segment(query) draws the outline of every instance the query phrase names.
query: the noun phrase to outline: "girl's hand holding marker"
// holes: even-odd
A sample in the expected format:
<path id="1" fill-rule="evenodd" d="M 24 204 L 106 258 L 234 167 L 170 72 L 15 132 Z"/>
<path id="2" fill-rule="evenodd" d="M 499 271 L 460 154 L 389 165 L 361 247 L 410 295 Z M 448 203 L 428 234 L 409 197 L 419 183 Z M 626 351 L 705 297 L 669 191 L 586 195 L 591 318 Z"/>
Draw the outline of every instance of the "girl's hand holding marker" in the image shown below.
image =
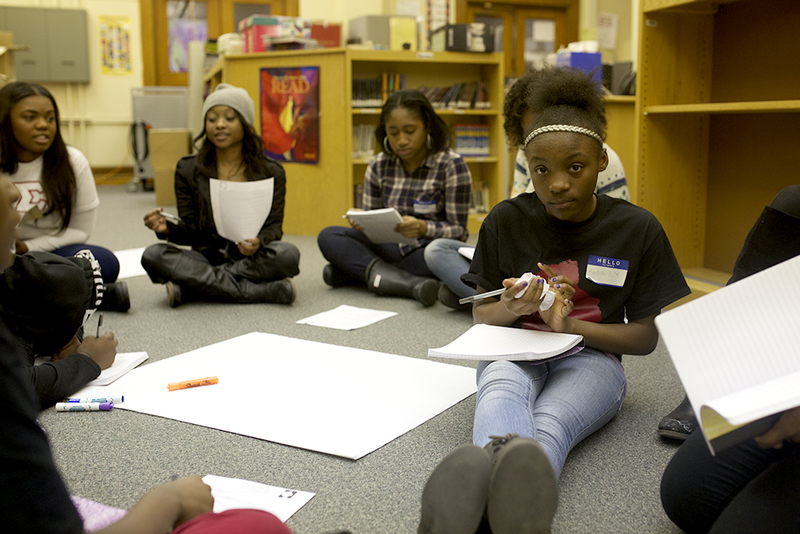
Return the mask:
<path id="1" fill-rule="evenodd" d="M 553 286 L 545 279 L 530 272 L 525 273 L 517 279 L 510 278 L 503 281 L 503 288 L 460 299 L 458 303 L 463 304 L 482 300 L 501 295 L 501 301 L 505 302 L 510 311 L 518 315 L 528 315 L 538 311 L 548 311 L 555 302 L 558 293 L 562 296 L 566 305 L 569 301 L 575 292 L 572 281 L 563 276 L 559 277 L 551 268 L 540 263 L 539 266 L 551 279 Z M 533 292 L 525 302 L 514 302 L 524 297 L 530 285 L 535 285 Z"/>

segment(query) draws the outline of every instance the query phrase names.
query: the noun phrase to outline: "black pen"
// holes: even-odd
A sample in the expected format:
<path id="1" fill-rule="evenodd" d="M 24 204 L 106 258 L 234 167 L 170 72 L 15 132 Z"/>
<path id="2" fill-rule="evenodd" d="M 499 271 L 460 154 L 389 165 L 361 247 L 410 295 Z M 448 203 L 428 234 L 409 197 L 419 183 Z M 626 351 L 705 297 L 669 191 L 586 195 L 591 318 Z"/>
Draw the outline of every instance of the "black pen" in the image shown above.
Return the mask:
<path id="1" fill-rule="evenodd" d="M 100 337 L 100 330 L 103 323 L 103 313 L 99 313 L 98 323 L 97 324 L 96 337 Z"/>

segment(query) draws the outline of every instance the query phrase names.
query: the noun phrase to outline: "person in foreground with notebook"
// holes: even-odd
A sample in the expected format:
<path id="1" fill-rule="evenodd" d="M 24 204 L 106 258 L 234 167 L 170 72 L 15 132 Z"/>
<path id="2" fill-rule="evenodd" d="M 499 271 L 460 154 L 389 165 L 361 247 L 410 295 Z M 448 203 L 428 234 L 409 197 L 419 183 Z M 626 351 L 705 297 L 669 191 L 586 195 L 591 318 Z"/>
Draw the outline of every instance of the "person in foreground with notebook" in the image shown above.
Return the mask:
<path id="1" fill-rule="evenodd" d="M 526 131 L 524 146 L 535 190 L 498 204 L 484 220 L 467 280 L 475 283 L 478 294 L 501 287 L 507 288 L 500 298 L 490 298 L 474 303 L 473 316 L 475 323 L 578 334 L 584 337 L 585 348 L 578 353 L 546 363 L 515 361 L 481 361 L 477 371 L 477 392 L 472 445 L 463 446 L 446 457 L 432 473 L 423 492 L 419 532 L 476 533 L 484 517 L 493 534 L 549 533 L 558 502 L 557 481 L 571 448 L 611 420 L 618 411 L 626 394 L 626 380 L 620 354 L 649 354 L 659 341 L 654 319 L 663 307 L 690 293 L 664 230 L 652 214 L 623 200 L 595 194 L 596 178 L 609 162 L 602 143 L 605 131 L 604 105 L 599 85 L 582 71 L 552 67 L 537 73 L 537 82 L 528 95 L 529 108 L 536 118 Z M 545 311 L 539 304 L 543 286 L 538 280 L 529 286 L 517 279 L 528 270 L 545 278 L 556 290 L 555 302 Z M 513 298 L 524 287 L 528 288 L 520 299 Z"/>
<path id="2" fill-rule="evenodd" d="M 514 198 L 520 194 L 534 192 L 527 161 L 523 148 L 525 129 L 534 121 L 535 117 L 528 107 L 527 98 L 531 87 L 535 86 L 537 78 L 537 71 L 529 71 L 512 85 L 505 96 L 503 107 L 504 127 L 507 139 L 510 145 L 518 148 L 510 197 Z M 469 303 L 461 305 L 458 300 L 475 294 L 475 289 L 462 282 L 461 276 L 469 271 L 470 261 L 465 255 L 465 248 L 474 253 L 474 247 L 455 240 L 440 238 L 433 241 L 425 250 L 425 261 L 430 269 L 443 283 L 439 289 L 438 299 L 446 306 L 456 310 L 471 311 L 472 307 Z M 612 197 L 630 201 L 630 196 L 624 169 L 620 158 L 611 147 L 604 143 L 609 162 L 606 168 L 599 173 L 595 190 L 595 194 L 605 194 Z"/>
<path id="3" fill-rule="evenodd" d="M 178 162 L 175 173 L 175 189 L 179 218 L 170 221 L 159 207 L 144 215 L 144 225 L 169 242 L 152 245 L 144 251 L 141 262 L 152 282 L 165 284 L 170 308 L 192 301 L 292 304 L 296 297 L 296 290 L 291 278 L 299 273 L 299 250 L 292 244 L 281 241 L 286 189 L 285 171 L 281 165 L 264 154 L 262 140 L 253 127 L 255 116 L 253 101 L 244 89 L 220 83 L 203 104 L 203 131 L 194 141 L 203 141 L 196 155 L 184 157 Z M 223 182 L 250 182 L 273 180 L 272 206 L 257 235 L 235 243 L 221 236 L 216 225 L 212 203 L 211 182 L 214 178 Z M 172 244 L 192 246 L 188 251 Z"/>
<path id="4" fill-rule="evenodd" d="M 23 348 L 0 316 L 0 402 L 3 408 L 0 418 L 0 503 L 0 523 L 7 532 L 46 532 L 52 534 L 78 534 L 83 532 L 83 522 L 74 505 L 54 462 L 46 435 L 36 420 L 38 403 L 29 379 Z M 232 510 L 216 515 L 212 511 L 214 501 L 209 487 L 198 477 L 189 477 L 165 484 L 146 493 L 123 519 L 97 532 L 114 533 L 158 534 L 172 532 L 177 534 L 242 532 L 272 534 L 290 534 L 290 530 L 272 514 L 257 510 Z M 13 264 L 17 225 L 20 218 L 13 206 L 21 196 L 6 176 L 0 175 L 0 269 L 5 270 Z"/>
<path id="5" fill-rule="evenodd" d="M 468 238 L 467 219 L 470 202 L 472 178 L 469 169 L 462 157 L 449 148 L 450 136 L 448 127 L 436 113 L 423 94 L 415 90 L 401 90 L 393 93 L 383 106 L 375 136 L 383 150 L 369 164 L 364 178 L 363 209 L 396 208 L 404 220 L 395 229 L 405 237 L 418 239 L 417 244 L 375 244 L 350 220 L 352 228 L 337 226 L 324 228 L 317 238 L 322 255 L 331 263 L 324 268 L 323 279 L 332 287 L 361 285 L 378 294 L 413 298 L 428 307 L 436 303 L 439 284 L 424 262 L 424 249 L 434 238 L 443 237 L 464 241 Z"/>
<path id="6" fill-rule="evenodd" d="M 691 416 L 693 430 L 678 449 L 665 470 L 661 485 L 661 498 L 664 509 L 671 520 L 687 533 L 752 534 L 760 532 L 773 534 L 800 532 L 800 514 L 797 510 L 800 464 L 800 407 L 786 411 L 770 431 L 761 436 L 740 443 L 712 457 L 687 398 L 685 403 Z M 800 254 L 800 185 L 793 185 L 782 190 L 762 212 L 747 237 L 734 266 L 729 285 Z M 800 358 L 800 350 L 787 354 L 786 358 Z"/>
<path id="7" fill-rule="evenodd" d="M 25 348 L 26 364 L 31 382 L 37 394 L 40 409 L 44 409 L 64 399 L 98 377 L 102 370 L 109 368 L 115 362 L 117 342 L 111 333 L 98 337 L 84 336 L 83 325 L 94 312 L 102 298 L 103 283 L 100 274 L 100 266 L 88 249 L 73 257 L 64 257 L 46 252 L 30 252 L 16 256 L 12 266 L 4 271 L 0 280 L 0 315 Z M 50 361 L 35 366 L 36 357 L 47 357 Z"/>

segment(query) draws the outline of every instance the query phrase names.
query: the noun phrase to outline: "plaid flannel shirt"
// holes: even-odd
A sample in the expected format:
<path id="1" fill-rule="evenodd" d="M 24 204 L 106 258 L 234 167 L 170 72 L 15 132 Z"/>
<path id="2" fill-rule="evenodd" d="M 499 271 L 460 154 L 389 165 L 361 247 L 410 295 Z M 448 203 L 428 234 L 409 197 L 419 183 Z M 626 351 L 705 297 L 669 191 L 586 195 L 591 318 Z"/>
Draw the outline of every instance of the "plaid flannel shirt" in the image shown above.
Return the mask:
<path id="1" fill-rule="evenodd" d="M 427 229 L 424 237 L 420 239 L 418 245 L 399 245 L 403 255 L 414 249 L 425 245 L 433 239 L 442 237 L 465 241 L 468 237 L 467 220 L 471 197 L 472 178 L 468 167 L 462 157 L 449 148 L 431 155 L 409 175 L 398 157 L 381 152 L 369 164 L 364 177 L 363 209 L 368 210 L 393 207 L 402 215 L 409 215 L 426 221 Z M 420 213 L 415 210 L 415 202 L 428 203 L 435 202 L 435 210 L 431 213 Z"/>

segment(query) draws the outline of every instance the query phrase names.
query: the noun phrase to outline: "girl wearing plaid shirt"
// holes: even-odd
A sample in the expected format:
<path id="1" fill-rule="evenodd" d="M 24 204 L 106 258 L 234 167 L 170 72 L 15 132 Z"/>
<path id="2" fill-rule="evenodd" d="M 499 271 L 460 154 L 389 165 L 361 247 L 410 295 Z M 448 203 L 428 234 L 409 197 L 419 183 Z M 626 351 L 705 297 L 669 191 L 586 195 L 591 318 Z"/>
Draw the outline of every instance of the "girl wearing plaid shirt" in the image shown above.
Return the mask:
<path id="1" fill-rule="evenodd" d="M 334 226 L 325 229 L 317 236 L 320 249 L 329 263 L 322 272 L 325 282 L 332 287 L 366 285 L 370 291 L 380 294 L 413 298 L 429 307 L 436 302 L 439 283 L 425 264 L 423 250 L 433 239 L 443 237 L 464 241 L 468 238 L 467 221 L 472 179 L 470 172 L 462 157 L 449 148 L 450 135 L 448 127 L 435 112 L 423 94 L 415 90 L 402 90 L 393 93 L 384 105 L 375 136 L 384 149 L 370 163 L 364 176 L 363 209 L 396 208 L 404 220 L 394 228 L 399 234 L 419 240 L 415 245 L 372 243 L 351 219 L 349 227 Z"/>

